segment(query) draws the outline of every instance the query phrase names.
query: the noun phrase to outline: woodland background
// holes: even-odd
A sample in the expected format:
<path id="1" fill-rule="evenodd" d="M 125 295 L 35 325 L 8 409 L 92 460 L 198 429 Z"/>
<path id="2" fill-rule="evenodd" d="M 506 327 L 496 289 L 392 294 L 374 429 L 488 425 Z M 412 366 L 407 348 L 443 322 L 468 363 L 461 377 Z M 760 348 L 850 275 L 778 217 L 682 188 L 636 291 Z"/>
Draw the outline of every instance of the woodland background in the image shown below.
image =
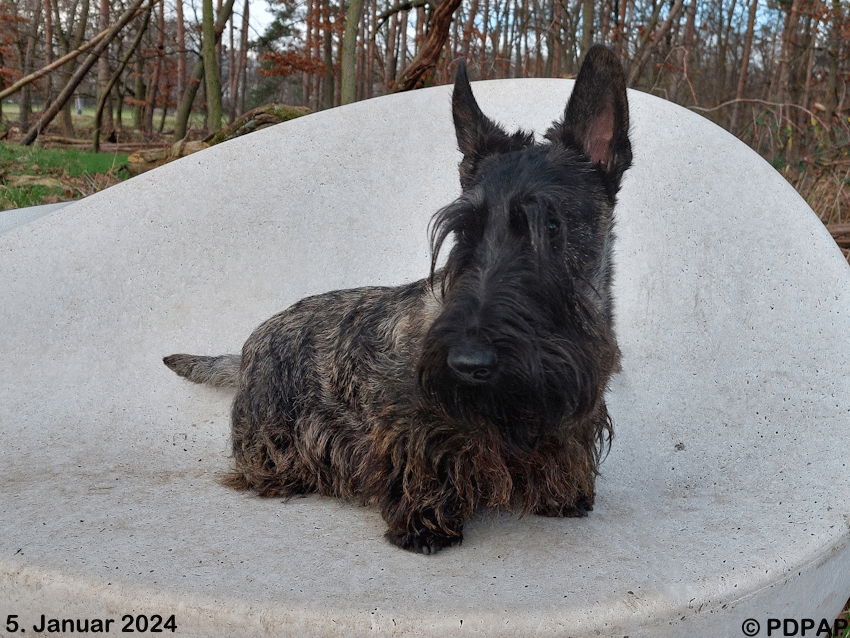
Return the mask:
<path id="1" fill-rule="evenodd" d="M 251 109 L 273 101 L 317 110 L 397 91 L 450 82 L 457 58 L 466 58 L 472 79 L 524 77 L 573 77 L 587 48 L 596 41 L 610 45 L 622 59 L 630 87 L 666 98 L 703 114 L 751 145 L 792 183 L 828 225 L 850 223 L 850 0 L 347 0 L 283 0 L 265 5 L 268 0 L 0 0 L 0 115 L 16 106 L 15 119 L 3 118 L 5 134 L 26 146 L 50 132 L 71 139 L 93 135 L 95 148 L 101 140 L 178 141 L 207 136 Z M 94 131 L 74 131 L 72 109 L 96 108 Z M 250 14 L 263 7 L 271 16 L 260 32 L 251 30 Z"/>

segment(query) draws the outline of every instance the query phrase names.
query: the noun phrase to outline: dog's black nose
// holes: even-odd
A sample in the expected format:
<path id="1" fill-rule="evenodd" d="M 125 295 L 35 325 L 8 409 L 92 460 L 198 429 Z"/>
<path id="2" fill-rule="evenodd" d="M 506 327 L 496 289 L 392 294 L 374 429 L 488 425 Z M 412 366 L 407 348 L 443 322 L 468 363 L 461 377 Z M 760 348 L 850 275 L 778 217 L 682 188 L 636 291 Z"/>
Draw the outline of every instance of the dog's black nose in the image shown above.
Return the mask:
<path id="1" fill-rule="evenodd" d="M 464 381 L 475 383 L 485 383 L 491 379 L 497 367 L 497 357 L 495 351 L 487 346 L 482 347 L 459 347 L 451 348 L 448 354 L 447 362 L 450 368 Z"/>

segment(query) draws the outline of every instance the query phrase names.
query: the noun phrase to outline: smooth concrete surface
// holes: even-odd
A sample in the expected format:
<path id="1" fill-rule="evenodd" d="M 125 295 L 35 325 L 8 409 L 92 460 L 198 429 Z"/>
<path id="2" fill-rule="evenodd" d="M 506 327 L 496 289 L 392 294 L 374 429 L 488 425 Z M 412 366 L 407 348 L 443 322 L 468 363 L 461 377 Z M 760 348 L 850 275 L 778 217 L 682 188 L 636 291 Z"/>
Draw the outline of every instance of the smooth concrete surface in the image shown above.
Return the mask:
<path id="1" fill-rule="evenodd" d="M 30 222 L 38 218 L 55 212 L 69 205 L 72 202 L 62 202 L 58 203 L 41 205 L 0 211 L 0 234 L 12 229 Z"/>
<path id="2" fill-rule="evenodd" d="M 467 526 L 464 544 L 430 557 L 402 552 L 385 542 L 379 512 L 333 499 L 264 500 L 220 487 L 215 476 L 228 466 L 228 393 L 188 384 L 163 367 L 160 357 L 173 352 L 234 353 L 259 322 L 305 295 L 349 285 L 401 283 L 427 274 L 427 222 L 459 190 L 447 87 L 367 101 L 306 117 L 214 147 L 125 182 L 0 236 L 0 482 L 0 624 L 12 613 L 28 635 L 51 618 L 112 620 L 112 636 L 121 633 L 123 615 L 174 618 L 176 636 L 538 636 L 739 637 L 748 618 L 758 621 L 765 637 L 768 619 L 834 619 L 850 594 L 850 378 L 846 361 L 850 321 L 850 270 L 824 228 L 789 185 L 749 149 L 699 116 L 647 95 L 631 93 L 635 166 L 627 173 L 619 207 L 616 294 L 623 367 L 609 394 L 616 435 L 598 484 L 597 508 L 586 520 L 484 515 Z M 562 112 L 572 83 L 556 79 L 475 83 L 482 110 L 507 124 L 543 129 Z"/>

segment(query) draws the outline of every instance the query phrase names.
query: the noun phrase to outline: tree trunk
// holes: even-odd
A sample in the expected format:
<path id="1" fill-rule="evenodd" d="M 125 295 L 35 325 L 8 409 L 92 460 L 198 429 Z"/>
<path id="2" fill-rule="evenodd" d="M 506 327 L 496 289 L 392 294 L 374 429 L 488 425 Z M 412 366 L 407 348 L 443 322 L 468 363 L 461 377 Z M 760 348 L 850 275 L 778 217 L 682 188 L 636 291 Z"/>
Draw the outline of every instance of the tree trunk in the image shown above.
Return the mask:
<path id="1" fill-rule="evenodd" d="M 402 11 L 400 19 L 400 25 L 401 41 L 399 45 L 398 62 L 398 72 L 404 72 L 407 66 L 408 34 L 409 11 Z M 398 81 L 398 75 L 396 75 L 395 80 L 396 86 Z"/>
<path id="2" fill-rule="evenodd" d="M 664 37 L 682 9 L 685 0 L 675 0 L 666 19 L 660 28 L 654 33 L 654 24 L 657 23 L 658 15 L 659 14 L 655 13 L 651 22 L 651 28 L 648 28 L 635 60 L 633 60 L 628 77 L 627 86 L 632 86 L 640 76 L 654 49 L 657 45 Z"/>
<path id="3" fill-rule="evenodd" d="M 489 27 L 490 5 L 490 0 L 484 0 L 484 4 L 482 24 L 479 47 L 481 51 L 479 65 L 481 79 L 488 79 L 489 75 L 489 64 L 487 58 L 487 42 Z"/>
<path id="4" fill-rule="evenodd" d="M 333 55 L 332 47 L 333 45 L 333 38 L 332 27 L 330 19 L 330 8 L 328 0 L 324 0 L 322 4 L 323 48 L 323 60 L 325 68 L 323 80 L 322 103 L 321 108 L 326 109 L 333 108 L 334 104 L 334 78 Z"/>
<path id="5" fill-rule="evenodd" d="M 346 23 L 343 37 L 341 63 L 341 96 L 340 103 L 344 105 L 356 101 L 356 83 L 357 79 L 356 68 L 356 48 L 359 24 L 363 7 L 363 0 L 350 0 L 346 15 Z"/>
<path id="6" fill-rule="evenodd" d="M 835 113 L 836 115 L 839 69 L 839 50 L 841 45 L 842 33 L 842 15 L 841 0 L 832 0 L 832 27 L 827 55 L 828 61 L 828 68 L 825 107 L 827 115 L 830 119 Z"/>
<path id="7" fill-rule="evenodd" d="M 52 0 L 44 0 L 45 37 L 45 58 L 46 66 L 50 66 L 54 60 L 53 41 L 54 37 L 53 32 Z M 48 75 L 46 82 L 46 99 L 48 102 L 52 98 L 53 88 L 52 76 Z"/>
<path id="8" fill-rule="evenodd" d="M 22 75 L 28 75 L 32 72 L 33 62 L 40 24 L 42 10 L 40 0 L 37 0 L 32 13 L 32 19 L 26 34 L 26 43 L 24 47 L 20 39 L 16 38 L 19 59 L 22 63 L 21 67 Z M 19 124 L 22 129 L 26 129 L 29 125 L 29 119 L 32 113 L 31 104 L 32 106 L 31 88 L 29 84 L 23 89 L 19 105 Z M 14 11 L 17 13 L 17 3 Z"/>
<path id="9" fill-rule="evenodd" d="M 242 15 L 242 23 L 240 33 L 240 42 L 237 81 L 237 91 L 239 98 L 236 110 L 237 116 L 245 111 L 245 91 L 247 72 L 248 51 L 249 9 L 250 4 L 249 0 L 245 0 Z"/>
<path id="10" fill-rule="evenodd" d="M 324 6 L 324 0 L 313 0 L 313 17 L 312 24 L 313 38 L 312 36 L 313 47 L 311 55 L 312 59 L 318 60 L 323 58 L 322 51 L 323 38 Z M 322 106 L 321 101 L 322 97 L 321 92 L 322 76 L 311 74 L 310 79 L 312 98 L 312 110 L 317 111 L 321 110 Z"/>
<path id="11" fill-rule="evenodd" d="M 472 35 L 475 25 L 475 20 L 478 10 L 479 0 L 472 0 L 470 5 L 469 12 L 462 36 L 461 56 L 462 56 L 464 60 L 468 60 L 470 56 L 470 50 Z"/>
<path id="12" fill-rule="evenodd" d="M 203 58 L 198 58 L 194 68 L 192 74 L 187 83 L 186 89 L 183 94 L 176 114 L 175 131 L 174 130 L 173 142 L 177 142 L 183 139 L 186 135 L 188 127 L 188 121 L 195 98 L 204 78 L 204 69 Z"/>
<path id="13" fill-rule="evenodd" d="M 601 21 L 598 33 L 598 42 L 608 42 L 610 39 L 610 20 L 612 9 L 611 0 L 604 0 L 602 8 Z"/>
<path id="14" fill-rule="evenodd" d="M 782 38 L 781 47 L 781 56 L 779 62 L 779 71 L 776 101 L 783 105 L 788 101 L 790 90 L 791 64 L 794 46 L 796 45 L 796 35 L 799 19 L 801 0 L 793 0 L 789 11 L 786 17 Z M 785 110 L 784 106 L 780 106 L 780 120 Z"/>
<path id="15" fill-rule="evenodd" d="M 194 100 L 201 83 L 205 76 L 205 65 L 201 56 L 197 61 L 180 103 L 176 117 L 174 137 L 175 142 L 182 140 L 186 135 L 189 118 Z M 234 0 L 227 0 L 216 20 L 214 37 L 218 38 L 222 34 L 233 8 Z"/>
<path id="16" fill-rule="evenodd" d="M 234 33 L 235 29 L 234 18 L 232 14 L 229 24 L 228 32 L 229 36 L 228 63 L 228 125 L 234 121 L 236 116 L 236 109 L 238 85 L 238 69 L 236 61 L 236 51 Z"/>
<path id="17" fill-rule="evenodd" d="M 431 28 L 427 32 L 424 38 L 423 44 L 418 54 L 401 75 L 397 83 L 395 93 L 420 87 L 428 83 L 432 76 L 442 50 L 447 40 L 454 13 L 461 4 L 461 0 L 441 0 L 434 12 Z"/>
<path id="18" fill-rule="evenodd" d="M 108 46 L 101 55 L 98 61 L 97 79 L 98 91 L 98 101 L 105 100 L 105 109 L 101 109 L 100 119 L 95 119 L 95 127 L 99 130 L 104 130 L 108 133 L 112 132 L 114 128 L 112 101 L 111 100 L 110 91 L 107 87 L 110 83 L 110 73 L 108 53 Z M 109 28 L 110 15 L 110 4 L 109 0 L 100 0 L 100 6 L 99 27 L 101 31 L 105 30 Z"/>
<path id="19" fill-rule="evenodd" d="M 740 116 L 741 102 L 745 93 L 748 69 L 751 55 L 755 21 L 756 14 L 757 10 L 758 0 L 750 0 L 747 27 L 745 34 L 744 47 L 741 63 L 736 93 L 736 101 L 733 108 L 730 125 L 730 132 L 736 135 Z"/>
<path id="20" fill-rule="evenodd" d="M 688 76 L 690 64 L 691 50 L 694 40 L 695 28 L 696 0 L 691 0 L 686 11 L 686 19 L 684 32 L 681 43 L 677 48 L 677 52 L 675 58 L 677 62 L 677 68 L 675 73 L 671 82 L 669 100 L 673 102 L 677 101 L 680 87 L 683 80 Z"/>
<path id="21" fill-rule="evenodd" d="M 76 31 L 71 41 L 71 48 L 76 49 L 85 41 L 85 30 L 89 18 L 90 0 L 83 0 L 77 25 Z M 70 95 L 61 109 L 60 115 L 64 136 L 71 138 L 75 137 L 71 108 Z M 69 63 L 65 68 L 63 75 L 63 79 L 66 85 L 74 80 L 75 75 L 73 71 L 73 64 Z"/>
<path id="22" fill-rule="evenodd" d="M 616 37 L 615 52 L 618 58 L 622 58 L 625 43 L 626 23 L 626 16 L 628 0 L 619 0 L 620 4 L 618 16 L 617 35 Z"/>
<path id="23" fill-rule="evenodd" d="M 169 104 L 168 97 L 172 88 L 171 79 L 167 72 L 165 75 L 165 85 L 162 93 L 164 97 L 162 102 L 162 106 L 159 123 L 157 129 L 157 133 L 162 134 L 165 126 Z"/>
<path id="24" fill-rule="evenodd" d="M 221 127 L 221 89 L 218 72 L 218 67 L 216 55 L 216 38 L 214 13 L 212 0 L 203 0 L 202 56 L 204 67 L 204 74 L 207 104 L 207 114 L 209 133 L 217 132 Z"/>
<path id="25" fill-rule="evenodd" d="M 159 2 L 159 12 L 157 20 L 157 28 L 156 59 L 154 69 L 148 85 L 148 89 L 146 97 L 144 130 L 146 134 L 151 135 L 153 132 L 153 120 L 156 103 L 159 93 L 159 87 L 165 53 L 164 42 L 165 33 L 164 2 Z"/>
<path id="26" fill-rule="evenodd" d="M 185 40 L 185 24 L 182 0 L 175 0 L 176 18 L 176 36 L 177 58 L 177 95 L 182 96 L 186 88 L 187 78 L 187 56 Z"/>
<path id="27" fill-rule="evenodd" d="M 375 73 L 375 67 L 377 55 L 377 46 L 375 38 L 377 27 L 377 0 L 370 0 L 371 6 L 371 11 L 366 15 L 369 15 L 369 23 L 367 29 L 366 47 L 365 56 L 365 93 L 362 95 L 367 99 L 374 97 Z"/>
<path id="28" fill-rule="evenodd" d="M 136 79 L 134 95 L 135 100 L 134 109 L 134 128 L 138 131 L 143 131 L 144 125 L 144 107 L 146 92 L 146 86 L 144 82 L 144 57 L 140 55 L 136 59 Z"/>
<path id="29" fill-rule="evenodd" d="M 582 0 L 582 31 L 580 47 L 580 57 L 583 61 L 584 56 L 593 43 L 594 31 L 594 0 Z"/>

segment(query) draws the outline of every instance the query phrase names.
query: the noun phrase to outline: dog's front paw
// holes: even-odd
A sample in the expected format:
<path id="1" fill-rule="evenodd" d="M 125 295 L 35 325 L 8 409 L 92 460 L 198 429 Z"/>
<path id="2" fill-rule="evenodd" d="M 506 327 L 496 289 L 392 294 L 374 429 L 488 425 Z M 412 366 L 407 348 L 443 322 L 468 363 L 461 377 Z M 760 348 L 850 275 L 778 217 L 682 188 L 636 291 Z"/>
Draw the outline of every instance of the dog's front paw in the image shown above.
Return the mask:
<path id="1" fill-rule="evenodd" d="M 385 536 L 390 542 L 399 547 L 414 552 L 429 555 L 437 552 L 444 548 L 459 545 L 463 539 L 463 534 L 451 535 L 440 534 L 427 528 L 416 532 L 388 530 Z"/>

